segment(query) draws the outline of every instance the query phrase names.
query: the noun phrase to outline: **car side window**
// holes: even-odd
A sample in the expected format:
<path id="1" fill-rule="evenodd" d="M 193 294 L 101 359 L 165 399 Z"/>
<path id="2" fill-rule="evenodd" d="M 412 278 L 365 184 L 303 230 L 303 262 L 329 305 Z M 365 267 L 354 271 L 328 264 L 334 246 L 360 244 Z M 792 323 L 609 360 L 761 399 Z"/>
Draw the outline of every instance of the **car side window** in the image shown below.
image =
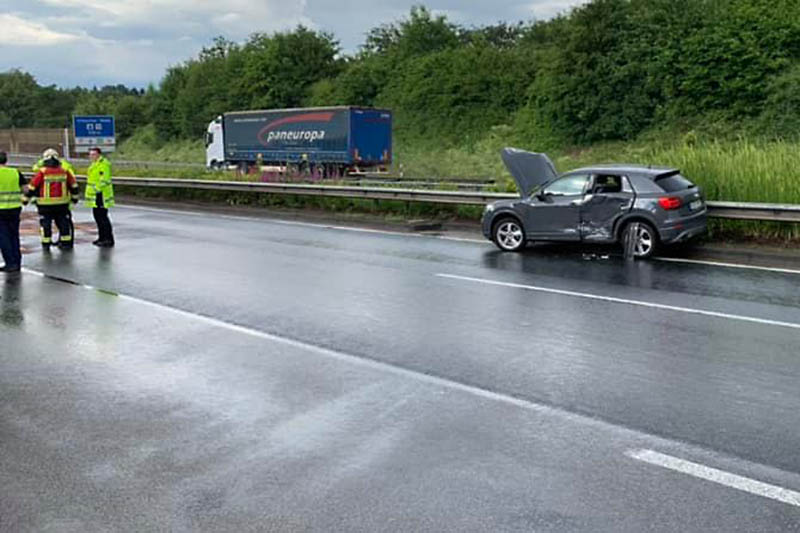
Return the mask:
<path id="1" fill-rule="evenodd" d="M 622 192 L 625 193 L 633 194 L 634 191 L 629 177 L 627 176 L 623 176 L 622 181 Z"/>
<path id="2" fill-rule="evenodd" d="M 604 174 L 594 175 L 594 185 L 592 190 L 593 194 L 606 194 L 623 192 L 623 185 L 624 177 L 619 175 Z"/>
<path id="3" fill-rule="evenodd" d="M 571 195 L 582 195 L 586 187 L 589 177 L 589 175 L 579 174 L 562 177 L 545 188 L 542 192 L 546 195 L 556 195 L 560 196 Z"/>

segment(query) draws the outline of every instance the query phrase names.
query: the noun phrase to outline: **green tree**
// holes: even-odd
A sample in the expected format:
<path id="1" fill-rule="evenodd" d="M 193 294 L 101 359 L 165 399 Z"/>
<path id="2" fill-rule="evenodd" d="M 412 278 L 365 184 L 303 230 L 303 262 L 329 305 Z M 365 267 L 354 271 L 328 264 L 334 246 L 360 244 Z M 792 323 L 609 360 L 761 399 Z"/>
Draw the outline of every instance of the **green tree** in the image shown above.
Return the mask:
<path id="1" fill-rule="evenodd" d="M 37 101 L 36 97 L 39 87 L 33 76 L 27 73 L 15 69 L 0 74 L 0 127 L 26 127 L 32 125 L 33 119 L 37 111 Z"/>
<path id="2" fill-rule="evenodd" d="M 768 95 L 758 122 L 760 132 L 772 137 L 797 139 L 800 135 L 800 63 L 797 63 L 787 70 L 771 79 L 768 86 Z"/>
<path id="3" fill-rule="evenodd" d="M 342 62 L 337 58 L 339 51 L 338 43 L 329 34 L 310 30 L 300 25 L 294 31 L 269 35 L 261 34 L 254 34 L 243 48 L 243 64 L 237 90 L 249 107 L 256 108 L 281 108 L 301 106 L 308 96 L 311 86 L 319 80 L 333 77 L 340 72 Z"/>
<path id="4" fill-rule="evenodd" d="M 73 114 L 80 115 L 113 115 L 115 119 L 116 135 L 119 140 L 123 140 L 131 136 L 136 130 L 149 122 L 149 115 L 148 102 L 140 90 L 116 87 L 106 87 L 102 89 L 84 92 L 78 97 L 73 110 Z"/>
<path id="5" fill-rule="evenodd" d="M 395 110 L 397 132 L 402 136 L 435 136 L 453 140 L 479 136 L 492 126 L 510 122 L 515 111 L 524 104 L 526 88 L 530 85 L 535 75 L 535 64 L 530 54 L 518 49 L 502 49 L 483 42 L 457 48 L 441 50 L 408 62 L 391 78 L 379 97 L 378 103 Z"/>
<path id="6" fill-rule="evenodd" d="M 426 7 L 419 5 L 411 8 L 409 17 L 396 23 L 385 24 L 373 29 L 367 34 L 366 41 L 362 48 L 366 54 L 393 55 L 402 59 L 434 53 L 449 48 L 457 47 L 460 42 L 460 32 L 457 26 L 449 22 L 444 15 L 434 16 Z"/>
<path id="7" fill-rule="evenodd" d="M 179 136 L 185 134 L 182 128 L 184 122 L 177 116 L 176 101 L 186 85 L 186 66 L 174 66 L 169 68 L 165 76 L 161 81 L 158 90 L 152 95 L 151 112 L 151 120 L 163 140 Z"/>

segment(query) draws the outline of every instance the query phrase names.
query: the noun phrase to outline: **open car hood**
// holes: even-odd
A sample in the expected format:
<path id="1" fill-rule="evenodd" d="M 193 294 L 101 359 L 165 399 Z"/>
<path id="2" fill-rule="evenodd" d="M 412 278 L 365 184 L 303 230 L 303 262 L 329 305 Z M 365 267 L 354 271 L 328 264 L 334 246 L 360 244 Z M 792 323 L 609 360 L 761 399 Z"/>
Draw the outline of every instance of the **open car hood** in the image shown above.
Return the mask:
<path id="1" fill-rule="evenodd" d="M 536 153 L 508 147 L 502 150 L 501 155 L 503 161 L 516 182 L 522 197 L 529 197 L 537 187 L 556 178 L 558 174 L 552 161 L 543 153 Z"/>

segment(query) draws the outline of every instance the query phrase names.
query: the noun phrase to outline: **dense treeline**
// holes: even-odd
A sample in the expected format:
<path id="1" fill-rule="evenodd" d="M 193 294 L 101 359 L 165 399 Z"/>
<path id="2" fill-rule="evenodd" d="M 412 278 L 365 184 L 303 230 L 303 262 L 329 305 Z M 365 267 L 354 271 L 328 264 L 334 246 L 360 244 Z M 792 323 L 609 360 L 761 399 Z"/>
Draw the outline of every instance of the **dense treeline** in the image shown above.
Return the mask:
<path id="1" fill-rule="evenodd" d="M 82 88 L 64 89 L 53 86 L 40 86 L 32 75 L 18 70 L 0 73 L 0 128 L 25 127 L 59 128 L 70 127 L 72 114 L 110 113 L 117 115 L 117 128 L 123 136 L 130 135 L 137 128 L 146 124 L 150 117 L 144 91 L 120 85 L 89 89 Z"/>
<path id="2" fill-rule="evenodd" d="M 123 137 L 146 125 L 153 144 L 172 138 L 200 138 L 209 120 L 221 112 L 238 109 L 350 104 L 393 108 L 397 134 L 403 142 L 426 141 L 465 146 L 485 136 L 494 126 L 507 125 L 520 142 L 533 145 L 585 144 L 605 140 L 629 140 L 654 129 L 723 126 L 728 130 L 772 136 L 796 137 L 800 127 L 800 0 L 596 0 L 550 21 L 463 28 L 418 6 L 405 19 L 373 28 L 356 55 L 343 55 L 333 35 L 300 27 L 288 32 L 252 35 L 244 44 L 218 38 L 195 58 L 170 68 L 158 86 L 144 91 L 115 87 L 88 90 L 39 87 L 29 74 L 13 71 L 0 75 L 0 127 L 62 125 L 71 113 L 114 113 Z"/>

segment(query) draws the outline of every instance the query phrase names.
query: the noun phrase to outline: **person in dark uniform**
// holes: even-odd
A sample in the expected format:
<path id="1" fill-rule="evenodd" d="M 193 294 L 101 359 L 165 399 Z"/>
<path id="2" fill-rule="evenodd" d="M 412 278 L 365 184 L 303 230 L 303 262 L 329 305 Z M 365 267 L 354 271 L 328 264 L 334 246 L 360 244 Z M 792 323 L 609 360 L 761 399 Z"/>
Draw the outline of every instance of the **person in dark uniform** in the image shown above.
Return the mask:
<path id="1" fill-rule="evenodd" d="M 19 170 L 7 166 L 7 156 L 6 152 L 0 152 L 0 250 L 5 264 L 0 268 L 1 272 L 19 272 L 21 268 L 21 257 L 19 231 L 20 221 L 20 215 L 22 208 L 22 188 L 25 184 L 25 179 Z"/>

